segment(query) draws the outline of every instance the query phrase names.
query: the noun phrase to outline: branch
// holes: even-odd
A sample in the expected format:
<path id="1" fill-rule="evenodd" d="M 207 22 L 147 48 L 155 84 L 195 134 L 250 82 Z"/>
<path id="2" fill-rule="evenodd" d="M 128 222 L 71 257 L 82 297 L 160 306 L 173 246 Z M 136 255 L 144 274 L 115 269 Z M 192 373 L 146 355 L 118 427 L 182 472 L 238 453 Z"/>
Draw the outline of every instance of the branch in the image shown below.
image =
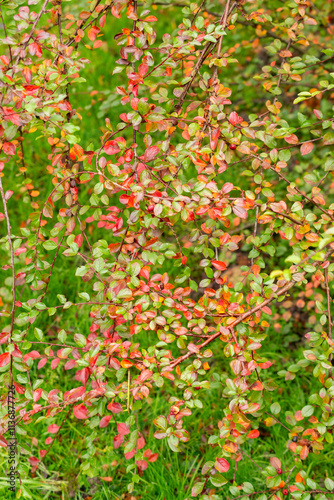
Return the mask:
<path id="1" fill-rule="evenodd" d="M 285 295 L 288 290 L 296 285 L 297 281 L 292 279 L 285 285 L 276 293 L 275 293 L 269 298 L 265 300 L 260 304 L 242 314 L 230 325 L 225 328 L 232 329 L 237 325 L 276 299 L 281 295 Z M 195 354 L 195 352 L 189 352 L 180 357 L 176 359 L 170 364 L 168 368 L 173 368 L 178 365 L 182 362 Z M 221 335 L 220 331 L 211 335 L 208 339 L 198 346 L 200 350 L 204 348 Z M 298 264 L 292 267 L 291 271 L 295 272 L 301 264 L 305 262 L 310 258 L 318 252 L 316 251 L 311 254 L 304 259 Z M 329 254 L 333 252 L 332 248 Z M 328 243 L 327 247 L 330 245 Z"/>
<path id="2" fill-rule="evenodd" d="M 11 345 L 12 341 L 13 328 L 15 317 L 15 305 L 16 299 L 15 278 L 14 253 L 12 242 L 11 228 L 9 216 L 7 208 L 7 204 L 5 194 L 3 188 L 1 174 L 0 177 L 0 191 L 4 207 L 4 212 L 6 220 L 7 228 L 7 232 L 10 251 L 11 264 L 12 272 L 12 289 L 13 301 L 11 313 L 11 321 L 9 342 Z M 13 383 L 12 365 L 13 361 L 12 357 L 12 353 L 10 353 L 10 384 L 12 387 Z"/>

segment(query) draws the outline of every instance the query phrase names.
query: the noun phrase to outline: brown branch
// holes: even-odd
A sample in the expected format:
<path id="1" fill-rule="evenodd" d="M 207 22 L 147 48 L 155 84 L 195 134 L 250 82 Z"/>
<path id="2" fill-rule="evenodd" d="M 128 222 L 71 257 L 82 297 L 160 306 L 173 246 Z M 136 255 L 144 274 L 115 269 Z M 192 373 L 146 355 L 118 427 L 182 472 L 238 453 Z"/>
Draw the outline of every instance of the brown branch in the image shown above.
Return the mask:
<path id="1" fill-rule="evenodd" d="M 268 412 L 264 412 L 272 418 L 274 418 L 277 422 L 278 423 L 282 426 L 289 432 L 291 432 L 291 430 L 287 427 L 279 420 L 273 415 Z"/>
<path id="2" fill-rule="evenodd" d="M 311 203 L 318 207 L 321 211 L 333 220 L 334 220 L 334 217 L 330 214 L 324 209 L 322 208 L 320 204 L 310 198 L 304 193 L 296 186 L 292 188 Z M 290 186 L 290 182 L 284 175 L 277 171 L 274 167 L 270 166 L 270 169 L 273 171 Z M 312 142 L 310 141 L 305 141 L 308 142 Z"/>
<path id="3" fill-rule="evenodd" d="M 325 271 L 325 280 L 326 290 L 327 302 L 328 322 L 328 337 L 331 341 L 332 337 L 332 330 L 331 332 L 332 322 L 331 317 L 330 304 L 331 300 L 329 287 L 328 276 L 328 268 L 326 268 Z M 329 356 L 329 362 L 331 362 L 333 357 L 332 352 Z"/>
<path id="4" fill-rule="evenodd" d="M 14 76 L 15 70 L 15 69 L 21 57 L 21 52 L 25 50 L 28 46 L 29 42 L 33 35 L 36 27 L 41 17 L 44 13 L 47 5 L 50 1 L 51 0 L 45 0 L 43 5 L 33 24 L 30 32 L 27 39 L 24 43 L 21 51 L 20 50 L 17 56 L 12 69 L 13 74 Z"/>
<path id="5" fill-rule="evenodd" d="M 9 216 L 7 208 L 7 202 L 3 188 L 2 179 L 0 174 L 0 191 L 3 203 L 4 209 L 4 213 L 6 221 L 7 227 L 7 232 L 8 240 L 10 251 L 10 255 L 12 274 L 12 296 L 13 294 L 12 301 L 13 299 L 11 314 L 11 319 L 10 332 L 9 343 L 12 344 L 12 337 L 15 318 L 15 307 L 16 297 L 15 276 L 14 253 L 12 242 L 11 228 Z M 10 354 L 10 386 L 14 385 L 13 384 L 13 372 L 12 368 L 13 362 L 13 357 L 11 352 Z"/>
<path id="6" fill-rule="evenodd" d="M 295 224 L 303 226 L 303 223 L 299 222 L 294 219 L 290 215 L 281 213 L 276 211 L 271 208 L 269 209 L 276 214 L 285 218 L 287 218 L 293 222 Z"/>
<path id="7" fill-rule="evenodd" d="M 297 281 L 293 280 L 293 279 L 286 284 L 277 292 L 273 293 L 273 295 L 256 306 L 242 314 L 230 325 L 225 328 L 231 329 L 251 316 L 256 312 L 260 310 L 267 305 L 282 295 L 286 294 L 288 290 L 296 285 Z M 173 368 L 178 365 L 185 360 L 194 355 L 194 353 L 189 351 L 189 352 L 171 362 L 168 368 Z M 221 332 L 217 332 L 212 334 L 208 339 L 198 346 L 200 350 L 204 348 L 221 335 Z M 291 272 L 296 272 L 300 265 L 307 261 L 310 258 L 318 252 L 316 250 L 300 262 L 291 268 Z M 333 251 L 332 249 L 326 254 L 330 255 Z M 331 245 L 329 244 L 324 247 L 325 248 Z"/>
<path id="8" fill-rule="evenodd" d="M 53 445 L 61 430 L 71 411 L 72 408 L 71 405 L 59 428 L 56 434 L 53 439 L 53 440 L 48 449 L 46 453 L 42 459 L 40 460 L 43 461 L 50 451 Z"/>
<path id="9" fill-rule="evenodd" d="M 1 8 L 0 6 L 0 17 L 1 17 L 4 30 L 5 36 L 7 39 L 7 32 L 5 23 Z M 8 44 L 8 46 L 10 57 L 10 61 L 12 64 L 13 58 L 10 44 Z"/>
<path id="10" fill-rule="evenodd" d="M 260 304 L 242 314 L 230 325 L 225 328 L 231 329 L 264 307 L 278 297 L 286 293 L 289 289 L 293 287 L 296 283 L 295 281 L 291 281 L 283 287 L 278 292 L 273 294 L 273 296 L 267 299 Z M 189 351 L 189 352 L 173 361 L 168 367 L 173 368 L 185 360 L 193 355 L 194 353 Z M 200 350 L 208 345 L 217 338 L 221 336 L 221 332 L 219 331 L 209 337 L 208 339 L 198 346 Z"/>

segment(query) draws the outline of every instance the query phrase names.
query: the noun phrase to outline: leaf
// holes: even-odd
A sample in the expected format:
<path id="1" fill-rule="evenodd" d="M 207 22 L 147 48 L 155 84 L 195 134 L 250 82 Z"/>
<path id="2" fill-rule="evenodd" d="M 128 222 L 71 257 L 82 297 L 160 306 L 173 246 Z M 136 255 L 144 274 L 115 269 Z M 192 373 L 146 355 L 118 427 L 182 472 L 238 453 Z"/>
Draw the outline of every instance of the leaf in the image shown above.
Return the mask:
<path id="1" fill-rule="evenodd" d="M 74 340 L 77 345 L 81 347 L 84 347 L 86 345 L 87 341 L 85 336 L 81 334 L 75 334 L 74 336 Z"/>
<path id="2" fill-rule="evenodd" d="M 217 474 L 211 477 L 210 478 L 210 482 L 211 482 L 213 486 L 220 487 L 226 484 L 227 484 L 228 481 L 220 474 Z"/>
<path id="3" fill-rule="evenodd" d="M 109 140 L 111 141 L 107 141 L 103 148 L 105 153 L 109 155 L 113 155 L 118 153 L 120 152 L 120 148 L 118 144 L 115 140 Z"/>
<path id="4" fill-rule="evenodd" d="M 155 425 L 161 429 L 166 430 L 168 425 L 167 422 L 166 418 L 164 416 L 160 416 L 153 420 L 154 425 Z"/>
<path id="5" fill-rule="evenodd" d="M 307 446 L 305 446 L 307 445 L 303 446 L 301 451 L 300 454 L 300 458 L 303 460 L 305 460 L 307 457 L 309 453 L 309 450 Z"/>
<path id="6" fill-rule="evenodd" d="M 278 458 L 274 457 L 271 457 L 270 460 L 270 465 L 276 469 L 281 469 L 281 462 Z"/>
<path id="7" fill-rule="evenodd" d="M 226 459 L 222 458 L 217 458 L 219 459 L 216 459 L 215 467 L 219 472 L 223 473 L 228 471 L 230 467 L 230 465 L 228 461 Z"/>
<path id="8" fill-rule="evenodd" d="M 117 424 L 117 429 L 118 433 L 122 435 L 122 436 L 130 434 L 130 430 L 126 424 L 122 422 Z"/>
<path id="9" fill-rule="evenodd" d="M 10 155 L 15 155 L 15 145 L 13 143 L 9 142 L 4 142 L 3 146 L 2 147 L 5 154 Z"/>
<path id="10" fill-rule="evenodd" d="M 238 116 L 238 115 L 235 111 L 230 113 L 229 118 L 230 123 L 234 126 L 237 124 L 242 122 L 243 121 L 242 117 Z"/>
<path id="11" fill-rule="evenodd" d="M 306 407 L 305 405 L 301 411 L 302 416 L 305 417 L 311 417 L 309 416 L 313 415 L 314 409 L 314 407 L 310 405 L 307 405 Z"/>
<path id="12" fill-rule="evenodd" d="M 107 407 L 107 409 L 111 411 L 112 413 L 116 413 L 117 414 L 122 412 L 123 410 L 123 409 L 120 403 L 112 402 Z"/>
<path id="13" fill-rule="evenodd" d="M 222 191 L 223 194 L 227 194 L 228 193 L 234 189 L 234 185 L 232 183 L 228 182 L 224 184 L 221 191 Z"/>
<path id="14" fill-rule="evenodd" d="M 247 436 L 250 439 L 254 439 L 259 437 L 260 436 L 260 432 L 257 430 L 253 430 L 249 432 Z"/>
<path id="15" fill-rule="evenodd" d="M 151 146 L 153 147 L 148 147 L 145 152 L 143 157 L 141 157 L 145 162 L 149 162 L 153 160 L 158 154 L 160 151 L 160 149 L 156 146 Z"/>
<path id="16" fill-rule="evenodd" d="M 99 423 L 99 427 L 102 428 L 106 427 L 109 423 L 112 417 L 111 415 L 107 415 L 103 417 L 102 418 Z"/>
<path id="17" fill-rule="evenodd" d="M 55 241 L 48 240 L 43 243 L 43 247 L 47 250 L 53 250 L 57 248 L 58 247 L 57 243 L 53 242 Z"/>
<path id="18" fill-rule="evenodd" d="M 226 262 L 213 260 L 212 263 L 212 264 L 217 270 L 222 271 L 226 270 L 227 267 L 225 263 Z"/>
<path id="19" fill-rule="evenodd" d="M 194 497 L 198 496 L 202 491 L 204 486 L 204 482 L 197 482 L 192 488 L 191 492 L 191 496 Z"/>
<path id="20" fill-rule="evenodd" d="M 330 491 L 332 491 L 334 488 L 334 481 L 332 479 L 328 478 L 326 478 L 324 482 L 325 483 L 325 487 Z"/>
<path id="21" fill-rule="evenodd" d="M 84 419 L 88 418 L 87 415 L 87 409 L 84 404 L 79 404 L 81 405 L 78 405 L 73 408 L 73 412 L 74 416 L 78 419 Z"/>
<path id="22" fill-rule="evenodd" d="M 311 142 L 307 142 L 303 144 L 302 145 L 300 149 L 302 155 L 306 155 L 313 151 L 313 143 Z"/>
<path id="23" fill-rule="evenodd" d="M 299 141 L 298 137 L 294 134 L 292 134 L 284 138 L 287 143 L 292 144 L 297 144 Z"/>
<path id="24" fill-rule="evenodd" d="M 87 389 L 83 386 L 79 387 L 78 387 L 64 393 L 64 398 L 63 396 L 64 401 L 72 401 L 82 397 L 86 390 Z"/>
<path id="25" fill-rule="evenodd" d="M 5 197 L 5 200 L 8 201 L 14 193 L 13 191 L 9 190 L 7 190 L 4 197 Z"/>
<path id="26" fill-rule="evenodd" d="M 276 402 L 274 403 L 270 406 L 271 413 L 273 413 L 275 415 L 279 414 L 281 410 L 281 407 L 279 403 Z"/>
<path id="27" fill-rule="evenodd" d="M 245 209 L 241 207 L 235 206 L 233 206 L 232 209 L 235 215 L 243 219 L 246 219 L 247 217 L 247 213 Z"/>
<path id="28" fill-rule="evenodd" d="M 330 145 L 334 144 L 334 132 L 332 131 L 330 131 L 326 133 L 323 138 L 323 144 L 326 145 Z"/>
<path id="29" fill-rule="evenodd" d="M 0 355 L 0 366 L 1 368 L 7 365 L 10 361 L 10 353 L 6 352 Z"/>

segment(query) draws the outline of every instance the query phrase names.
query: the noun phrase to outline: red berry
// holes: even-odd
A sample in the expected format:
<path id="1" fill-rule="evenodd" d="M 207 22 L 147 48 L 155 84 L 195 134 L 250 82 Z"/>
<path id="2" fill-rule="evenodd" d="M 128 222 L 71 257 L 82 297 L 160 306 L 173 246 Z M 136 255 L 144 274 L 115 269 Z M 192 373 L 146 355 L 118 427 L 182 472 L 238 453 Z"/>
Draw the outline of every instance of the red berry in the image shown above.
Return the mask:
<path id="1" fill-rule="evenodd" d="M 234 144 L 230 144 L 229 147 L 231 150 L 234 150 L 238 147 Z"/>
<path id="2" fill-rule="evenodd" d="M 150 205 L 147 207 L 147 211 L 149 212 L 153 212 L 154 208 L 154 205 Z"/>
<path id="3" fill-rule="evenodd" d="M 278 475 L 282 474 L 282 469 L 278 468 L 277 470 L 277 474 L 280 474 Z"/>
<path id="4" fill-rule="evenodd" d="M 283 489 L 282 493 L 284 494 L 282 495 L 286 495 L 285 496 L 289 494 L 289 493 L 288 489 Z"/>

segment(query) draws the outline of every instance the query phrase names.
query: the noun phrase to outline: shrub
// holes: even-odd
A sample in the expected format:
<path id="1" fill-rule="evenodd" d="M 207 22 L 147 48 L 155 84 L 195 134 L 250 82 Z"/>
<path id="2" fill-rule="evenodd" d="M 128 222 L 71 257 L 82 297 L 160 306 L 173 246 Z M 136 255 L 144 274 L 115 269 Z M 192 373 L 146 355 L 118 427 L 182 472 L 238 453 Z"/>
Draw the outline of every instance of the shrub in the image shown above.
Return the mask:
<path id="1" fill-rule="evenodd" d="M 332 2 L 239 0 L 222 2 L 138 4 L 136 0 L 78 2 L 10 0 L 2 3 L 0 169 L 3 282 L 1 289 L 2 324 L 0 366 L 3 389 L 0 445 L 10 444 L 6 386 L 16 386 L 16 428 L 23 457 L 17 469 L 22 479 L 41 470 L 70 420 L 87 439 L 80 470 L 87 475 L 96 452 L 95 441 L 102 435 L 112 436 L 114 449 L 125 458 L 129 494 L 145 489 L 143 472 L 166 453 L 163 442 L 175 453 L 197 446 L 191 438 L 191 420 L 214 394 L 219 414 L 203 437 L 212 458 L 201 465 L 190 487 L 179 497 L 283 499 L 332 498 L 334 486 L 326 461 L 333 461 L 334 387 L 332 364 L 332 295 L 334 239 L 333 160 L 333 13 Z M 110 65 L 103 67 L 103 77 L 112 72 L 112 88 L 89 89 L 84 83 L 100 54 L 105 52 Z M 156 413 L 144 424 L 140 417 L 149 403 L 167 397 L 163 414 Z M 82 107 L 79 96 L 84 90 L 97 100 Z M 252 480 L 245 480 L 243 464 L 257 468 Z M 149 448 L 147 423 L 159 442 Z M 30 491 L 23 481 L 17 495 L 29 498 Z"/>

